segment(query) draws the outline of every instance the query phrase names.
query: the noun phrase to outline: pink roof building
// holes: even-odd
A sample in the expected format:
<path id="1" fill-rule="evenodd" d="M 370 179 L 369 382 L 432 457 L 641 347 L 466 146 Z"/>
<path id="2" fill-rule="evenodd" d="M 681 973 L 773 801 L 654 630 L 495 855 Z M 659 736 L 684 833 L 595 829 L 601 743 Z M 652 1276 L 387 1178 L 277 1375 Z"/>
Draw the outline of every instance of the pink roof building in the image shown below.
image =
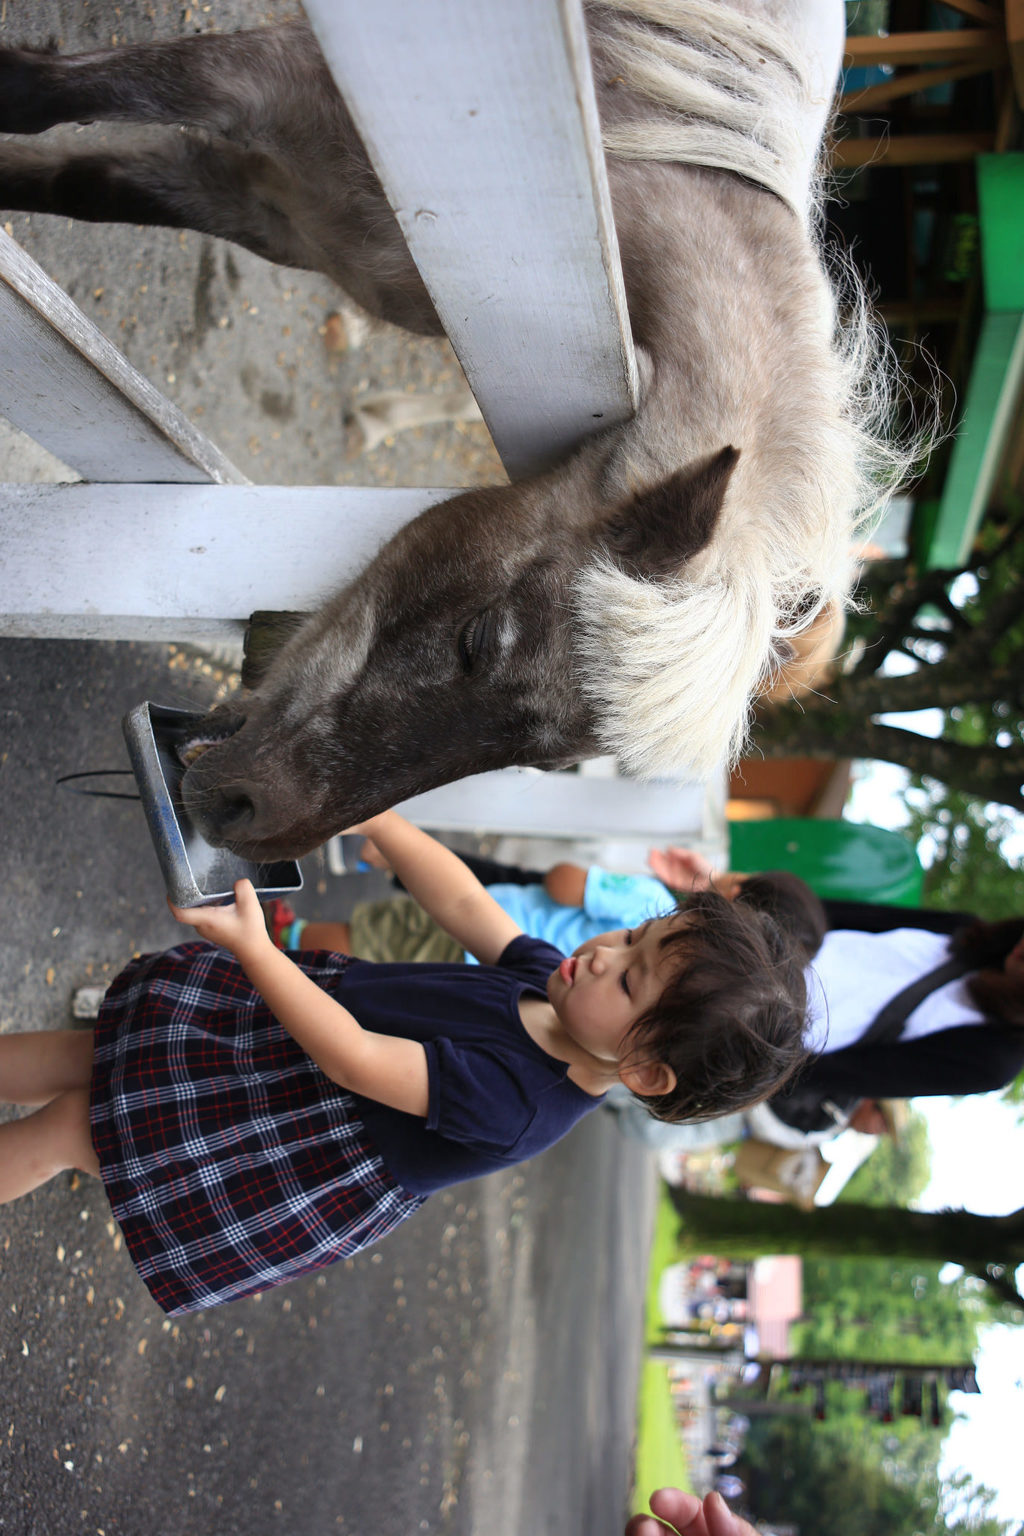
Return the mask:
<path id="1" fill-rule="evenodd" d="M 787 1358 L 790 1352 L 789 1327 L 802 1314 L 802 1259 L 797 1256 L 764 1256 L 752 1263 L 747 1282 L 748 1321 L 757 1330 L 761 1355 L 771 1358 Z"/>

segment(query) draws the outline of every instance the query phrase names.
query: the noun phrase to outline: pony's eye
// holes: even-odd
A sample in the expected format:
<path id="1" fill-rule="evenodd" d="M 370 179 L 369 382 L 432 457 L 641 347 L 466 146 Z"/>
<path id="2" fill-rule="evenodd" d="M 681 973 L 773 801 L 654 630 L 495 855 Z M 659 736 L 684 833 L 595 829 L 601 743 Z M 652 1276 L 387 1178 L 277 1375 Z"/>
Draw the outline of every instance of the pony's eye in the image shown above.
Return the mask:
<path id="1" fill-rule="evenodd" d="M 488 646 L 492 628 L 489 611 L 485 610 L 471 618 L 459 634 L 457 647 L 460 664 L 467 675 L 479 669 L 488 660 Z"/>

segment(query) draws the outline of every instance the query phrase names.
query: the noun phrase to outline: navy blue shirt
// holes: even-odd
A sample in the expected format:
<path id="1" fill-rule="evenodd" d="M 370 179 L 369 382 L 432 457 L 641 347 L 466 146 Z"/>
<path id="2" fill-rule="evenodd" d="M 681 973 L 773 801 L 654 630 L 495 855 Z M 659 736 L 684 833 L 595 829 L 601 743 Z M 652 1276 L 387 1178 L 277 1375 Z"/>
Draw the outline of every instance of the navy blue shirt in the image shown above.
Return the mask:
<path id="1" fill-rule="evenodd" d="M 510 943 L 495 966 L 423 963 L 374 963 L 353 959 L 331 991 L 365 1029 L 422 1042 L 428 1060 L 429 1102 L 426 1120 L 354 1094 L 361 1118 L 389 1172 L 412 1194 L 428 1195 L 448 1185 L 508 1167 L 540 1153 L 567 1133 L 578 1120 L 602 1101 L 570 1081 L 567 1064 L 548 1054 L 530 1037 L 519 1016 L 519 999 L 525 993 L 546 997 L 546 981 L 563 958 L 558 949 L 522 934 Z"/>

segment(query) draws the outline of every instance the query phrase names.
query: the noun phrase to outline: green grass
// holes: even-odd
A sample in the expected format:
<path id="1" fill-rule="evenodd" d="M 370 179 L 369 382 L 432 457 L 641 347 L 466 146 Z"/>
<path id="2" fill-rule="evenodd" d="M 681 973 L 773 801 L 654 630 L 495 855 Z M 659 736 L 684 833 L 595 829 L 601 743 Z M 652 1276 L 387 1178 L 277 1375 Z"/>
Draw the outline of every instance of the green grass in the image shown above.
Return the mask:
<path id="1" fill-rule="evenodd" d="M 647 1498 L 653 1489 L 669 1485 L 690 1489 L 689 1468 L 675 1423 L 666 1365 L 660 1361 L 644 1360 L 638 1393 L 636 1473 L 631 1512 L 647 1511 Z M 657 1211 L 649 1265 L 645 1313 L 645 1336 L 648 1343 L 658 1341 L 663 1320 L 658 1300 L 659 1282 L 663 1269 L 678 1259 L 677 1232 L 679 1219 L 671 1204 L 667 1188 L 663 1184 Z"/>
<path id="2" fill-rule="evenodd" d="M 649 1261 L 645 1307 L 645 1337 L 648 1344 L 659 1342 L 664 1321 L 659 1304 L 660 1277 L 664 1269 L 679 1259 L 678 1233 L 680 1218 L 672 1204 L 668 1185 L 662 1181 L 655 1217 L 655 1224 Z"/>
<path id="3" fill-rule="evenodd" d="M 630 1513 L 647 1512 L 649 1494 L 656 1488 L 670 1486 L 691 1490 L 688 1461 L 681 1443 L 675 1421 L 666 1365 L 662 1362 L 646 1360 L 643 1367 L 639 1395 L 635 1488 Z"/>

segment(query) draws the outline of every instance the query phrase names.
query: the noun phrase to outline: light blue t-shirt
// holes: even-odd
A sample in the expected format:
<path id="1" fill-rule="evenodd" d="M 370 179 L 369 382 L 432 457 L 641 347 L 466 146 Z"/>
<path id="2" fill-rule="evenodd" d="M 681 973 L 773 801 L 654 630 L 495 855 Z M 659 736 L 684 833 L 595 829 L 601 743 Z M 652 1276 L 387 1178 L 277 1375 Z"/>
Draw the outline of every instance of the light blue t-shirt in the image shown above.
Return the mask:
<path id="1" fill-rule="evenodd" d="M 608 931 L 626 927 L 632 928 L 647 920 L 674 911 L 674 898 L 664 885 L 652 876 L 613 873 L 592 865 L 586 874 L 583 907 L 566 906 L 553 900 L 541 885 L 495 884 L 487 887 L 490 894 L 527 935 L 547 942 L 565 954 L 570 954 L 587 939 Z M 477 963 L 468 953 L 467 962 Z"/>

